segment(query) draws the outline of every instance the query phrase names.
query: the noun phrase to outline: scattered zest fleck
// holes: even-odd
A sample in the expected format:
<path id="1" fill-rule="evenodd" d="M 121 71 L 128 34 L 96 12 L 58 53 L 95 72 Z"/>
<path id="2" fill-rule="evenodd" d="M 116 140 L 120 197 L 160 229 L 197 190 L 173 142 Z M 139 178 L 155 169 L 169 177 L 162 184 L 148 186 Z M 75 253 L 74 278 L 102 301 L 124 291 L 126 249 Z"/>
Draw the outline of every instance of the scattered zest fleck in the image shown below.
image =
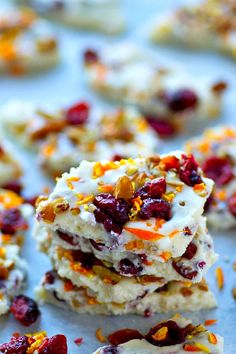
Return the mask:
<path id="1" fill-rule="evenodd" d="M 81 337 L 76 339 L 75 338 L 74 343 L 79 346 L 83 343 L 83 338 Z"/>
<path id="2" fill-rule="evenodd" d="M 223 271 L 221 267 L 217 267 L 219 268 L 216 268 L 216 277 L 218 288 L 221 290 L 224 286 L 224 275 Z"/>
<path id="3" fill-rule="evenodd" d="M 213 325 L 218 321 L 215 319 L 209 319 L 204 322 L 205 326 L 209 326 Z"/>
<path id="4" fill-rule="evenodd" d="M 165 340 L 167 336 L 168 332 L 168 327 L 165 326 L 161 328 L 153 335 L 152 336 L 155 340 L 160 341 Z"/>
<path id="5" fill-rule="evenodd" d="M 210 332 L 208 336 L 208 340 L 211 344 L 215 344 L 213 345 L 217 344 L 218 340 L 217 342 L 217 336 L 216 338 L 215 334 L 211 333 Z"/>
<path id="6" fill-rule="evenodd" d="M 103 343 L 107 342 L 107 340 L 105 336 L 103 335 L 102 330 L 103 329 L 99 328 L 97 329 L 95 335 L 96 333 L 96 338 L 97 338 L 99 342 Z"/>

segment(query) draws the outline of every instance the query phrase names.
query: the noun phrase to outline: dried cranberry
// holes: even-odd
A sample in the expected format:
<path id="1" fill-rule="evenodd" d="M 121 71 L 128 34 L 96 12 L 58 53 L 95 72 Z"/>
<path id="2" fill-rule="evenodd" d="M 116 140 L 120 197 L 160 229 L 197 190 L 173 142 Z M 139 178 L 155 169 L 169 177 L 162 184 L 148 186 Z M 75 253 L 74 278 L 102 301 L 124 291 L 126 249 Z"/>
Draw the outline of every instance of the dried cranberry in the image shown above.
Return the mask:
<path id="1" fill-rule="evenodd" d="M 143 268 L 140 263 L 136 265 L 127 258 L 125 258 L 120 261 L 119 266 L 120 273 L 124 275 L 132 275 L 134 276 L 140 274 L 142 272 Z"/>
<path id="2" fill-rule="evenodd" d="M 119 161 L 126 158 L 127 157 L 125 157 L 121 155 L 116 154 L 116 156 L 115 154 L 112 158 L 112 161 Z"/>
<path id="3" fill-rule="evenodd" d="M 202 269 L 205 267 L 206 263 L 205 261 L 202 261 L 198 263 L 198 267 Z"/>
<path id="4" fill-rule="evenodd" d="M 24 203 L 27 203 L 31 205 L 35 208 L 36 206 L 36 202 L 39 196 L 37 195 L 29 197 L 24 197 Z"/>
<path id="5" fill-rule="evenodd" d="M 25 354 L 30 346 L 28 339 L 26 336 L 21 336 L 17 338 L 13 337 L 9 343 L 7 343 L 0 345 L 0 352 L 6 354 Z"/>
<path id="6" fill-rule="evenodd" d="M 119 354 L 119 351 L 117 346 L 109 346 L 105 347 L 103 350 L 102 348 L 101 354 Z"/>
<path id="7" fill-rule="evenodd" d="M 191 280 L 196 277 L 198 273 L 197 270 L 193 270 L 191 267 L 187 266 L 185 266 L 183 262 L 179 261 L 178 262 L 174 261 L 173 260 L 172 265 L 173 267 L 178 274 L 179 274 L 183 277 L 187 279 Z"/>
<path id="8" fill-rule="evenodd" d="M 233 216 L 236 217 L 236 193 L 234 193 L 228 200 L 228 209 Z"/>
<path id="9" fill-rule="evenodd" d="M 197 246 L 192 242 L 191 242 L 186 249 L 185 253 L 181 256 L 184 258 L 191 260 L 195 255 L 197 251 Z"/>
<path id="10" fill-rule="evenodd" d="M 211 206 L 214 201 L 214 198 L 212 194 L 211 194 L 207 200 L 204 206 L 204 211 L 207 212 L 208 212 Z"/>
<path id="11" fill-rule="evenodd" d="M 212 156 L 205 160 L 205 161 L 203 165 L 202 164 L 202 168 L 207 177 L 211 178 L 215 181 L 216 185 L 221 186 L 226 184 L 232 180 L 234 176 L 232 166 L 230 160 L 226 157 L 222 157 Z"/>
<path id="12" fill-rule="evenodd" d="M 89 117 L 89 112 L 90 108 L 87 102 L 81 102 L 79 103 L 78 103 L 69 108 L 66 113 L 66 119 L 69 125 L 81 125 L 85 124 Z"/>
<path id="13" fill-rule="evenodd" d="M 67 354 L 68 352 L 67 344 L 67 340 L 65 336 L 60 334 L 58 335 L 53 336 L 50 338 L 46 338 L 39 348 L 38 349 L 38 354 Z"/>
<path id="14" fill-rule="evenodd" d="M 81 263 L 82 266 L 86 269 L 90 269 L 96 264 L 101 264 L 101 261 L 95 258 L 95 256 L 91 253 L 87 253 L 83 252 L 80 250 L 73 250 L 71 251 L 72 255 L 74 261 L 77 262 Z"/>
<path id="15" fill-rule="evenodd" d="M 151 329 L 145 337 L 146 340 L 152 344 L 156 346 L 162 347 L 165 346 L 169 346 L 182 343 L 184 342 L 190 330 L 190 326 L 187 326 L 183 328 L 179 327 L 177 323 L 173 320 L 169 320 L 169 321 L 161 323 Z M 160 340 L 156 339 L 155 338 L 155 333 L 164 327 L 166 327 L 168 331 L 165 338 Z"/>
<path id="16" fill-rule="evenodd" d="M 174 112 L 180 112 L 185 110 L 190 109 L 192 110 L 196 108 L 198 103 L 198 98 L 195 92 L 192 91 L 188 89 L 180 89 L 180 90 L 170 93 L 166 95 L 166 99 L 169 109 Z"/>
<path id="17" fill-rule="evenodd" d="M 98 62 L 99 58 L 98 54 L 95 50 L 91 49 L 87 49 L 84 53 L 84 62 L 87 64 L 93 64 L 97 62 Z"/>
<path id="18" fill-rule="evenodd" d="M 22 230 L 26 230 L 27 228 L 27 224 L 23 217 L 22 216 L 21 211 L 16 208 L 10 208 L 12 209 L 7 209 L 0 212 L 0 228 L 3 233 L 8 234 L 15 234 L 17 231 Z"/>
<path id="19" fill-rule="evenodd" d="M 154 117 L 148 116 L 147 115 L 146 119 L 149 124 L 154 131 L 161 137 L 164 138 L 168 138 L 173 137 L 176 133 L 176 129 L 174 125 L 169 121 L 165 119 L 158 119 Z"/>
<path id="20" fill-rule="evenodd" d="M 2 188 L 10 190 L 16 193 L 16 194 L 20 194 L 22 190 L 22 186 L 21 182 L 17 181 L 18 180 L 14 180 L 12 181 L 11 181 L 5 184 Z"/>
<path id="21" fill-rule="evenodd" d="M 98 209 L 97 208 L 94 212 L 95 218 L 98 223 L 103 223 L 103 225 L 106 231 L 110 233 L 112 232 L 118 235 L 121 234 L 123 228 L 122 225 L 117 224 L 113 219 L 105 214 L 105 213 Z"/>
<path id="22" fill-rule="evenodd" d="M 129 219 L 129 212 L 130 208 L 127 202 L 121 198 L 117 199 L 110 194 L 102 193 L 97 195 L 94 199 L 93 203 L 98 208 L 94 212 L 95 217 L 97 222 L 103 223 L 105 229 L 109 232 L 113 231 L 119 235 L 122 231 L 122 225 L 126 223 Z"/>
<path id="23" fill-rule="evenodd" d="M 113 333 L 108 336 L 109 343 L 110 343 L 113 345 L 119 345 L 134 339 L 143 339 L 143 335 L 137 330 L 133 329 L 122 329 Z"/>
<path id="24" fill-rule="evenodd" d="M 99 251 L 103 251 L 105 246 L 103 243 L 95 242 L 94 240 L 90 239 L 89 240 L 90 242 L 95 249 Z"/>
<path id="25" fill-rule="evenodd" d="M 57 230 L 57 234 L 59 238 L 68 243 L 71 245 L 77 245 L 78 243 L 74 236 L 75 235 L 70 234 L 60 230 Z"/>
<path id="26" fill-rule="evenodd" d="M 195 159 L 194 159 L 193 155 L 182 155 L 182 159 L 180 163 L 180 167 L 179 174 L 181 180 L 185 183 L 190 186 L 193 186 L 202 182 L 201 176 L 198 173 L 198 165 Z"/>
<path id="27" fill-rule="evenodd" d="M 45 273 L 44 278 L 44 284 L 53 284 L 55 282 L 56 276 L 56 272 L 54 271 L 49 271 Z"/>
<path id="28" fill-rule="evenodd" d="M 155 179 L 150 182 L 145 183 L 142 187 L 137 190 L 134 195 L 135 198 L 139 196 L 143 201 L 143 199 L 152 198 L 160 198 L 162 194 L 166 192 L 166 182 L 164 177 L 160 177 Z"/>
<path id="29" fill-rule="evenodd" d="M 147 318 L 152 316 L 152 313 L 150 309 L 146 309 L 144 312 L 144 317 L 148 317 Z"/>
<path id="30" fill-rule="evenodd" d="M 161 199 L 154 199 L 148 198 L 144 200 L 139 213 L 140 217 L 145 220 L 149 219 L 152 217 L 159 218 L 163 219 L 167 221 L 170 220 L 171 216 L 171 207 L 169 203 L 168 202 Z"/>
<path id="31" fill-rule="evenodd" d="M 36 321 L 40 314 L 37 304 L 35 301 L 28 297 L 23 295 L 19 295 L 14 298 L 14 299 L 11 306 L 11 309 L 10 309 L 14 316 L 16 320 L 17 320 L 22 324 L 26 326 L 30 326 L 32 324 Z"/>
<path id="32" fill-rule="evenodd" d="M 185 227 L 184 227 L 183 231 L 185 236 L 191 236 L 192 234 L 192 233 L 191 229 L 187 226 Z"/>

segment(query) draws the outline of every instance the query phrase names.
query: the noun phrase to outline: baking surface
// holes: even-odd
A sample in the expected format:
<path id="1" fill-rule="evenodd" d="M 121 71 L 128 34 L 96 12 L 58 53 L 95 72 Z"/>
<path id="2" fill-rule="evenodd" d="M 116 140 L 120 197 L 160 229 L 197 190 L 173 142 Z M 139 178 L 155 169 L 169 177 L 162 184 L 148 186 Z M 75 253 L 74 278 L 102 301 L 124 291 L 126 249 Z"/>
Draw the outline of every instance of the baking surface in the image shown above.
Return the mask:
<path id="1" fill-rule="evenodd" d="M 217 124 L 230 123 L 235 124 L 236 98 L 236 62 L 229 58 L 213 53 L 194 52 L 169 47 L 151 46 L 145 38 L 145 30 L 141 30 L 152 18 L 154 14 L 167 8 L 172 8 L 184 2 L 179 0 L 160 1 L 154 0 L 124 0 L 124 7 L 127 14 L 129 29 L 123 36 L 113 38 L 64 28 L 59 26 L 55 26 L 61 45 L 62 59 L 60 65 L 52 71 L 27 78 L 0 78 L 0 105 L 10 99 L 21 99 L 30 100 L 40 103 L 59 103 L 69 104 L 76 100 L 87 99 L 92 103 L 99 100 L 85 87 L 81 61 L 81 52 L 86 48 L 101 44 L 122 40 L 130 40 L 141 45 L 151 51 L 165 63 L 172 63 L 186 69 L 195 74 L 200 74 L 214 78 L 227 80 L 230 87 L 226 94 L 223 114 L 219 120 L 209 122 L 208 125 L 213 126 Z M 96 329 L 101 327 L 105 335 L 123 327 L 136 328 L 144 332 L 161 319 L 167 318 L 169 315 L 158 315 L 148 318 L 133 316 L 114 317 L 79 315 L 45 304 L 41 309 L 42 313 L 41 319 L 34 325 L 29 328 L 22 327 L 10 316 L 0 317 L 0 342 L 7 341 L 13 332 L 33 332 L 43 329 L 50 335 L 61 333 L 65 334 L 68 339 L 70 354 L 90 354 L 100 345 L 95 336 Z M 230 354 L 235 353 L 236 337 L 233 330 L 236 326 L 236 302 L 233 298 L 231 292 L 236 283 L 236 274 L 233 270 L 233 263 L 236 258 L 236 232 L 218 232 L 210 230 L 214 238 L 216 251 L 220 254 L 220 260 L 207 275 L 210 285 L 218 300 L 219 307 L 214 310 L 190 313 L 186 315 L 198 323 L 207 319 L 217 319 L 217 324 L 211 327 L 213 331 L 225 336 L 225 353 Z M 45 271 L 50 270 L 50 265 L 46 256 L 36 252 L 35 242 L 28 233 L 23 253 L 29 265 L 29 274 L 28 285 L 24 293 L 33 296 L 33 288 L 39 283 L 41 277 Z M 25 168 L 24 181 L 29 194 L 40 193 L 43 187 L 50 185 L 50 181 L 37 170 L 34 154 L 27 153 L 17 145 L 16 153 Z M 203 131 L 204 125 L 193 125 L 184 136 L 166 142 L 162 147 L 163 151 L 180 148 L 184 140 Z M 217 289 L 215 277 L 215 266 L 221 266 L 225 275 L 225 287 L 221 292 Z M 72 342 L 79 337 L 83 337 L 84 341 L 81 346 L 77 346 Z"/>

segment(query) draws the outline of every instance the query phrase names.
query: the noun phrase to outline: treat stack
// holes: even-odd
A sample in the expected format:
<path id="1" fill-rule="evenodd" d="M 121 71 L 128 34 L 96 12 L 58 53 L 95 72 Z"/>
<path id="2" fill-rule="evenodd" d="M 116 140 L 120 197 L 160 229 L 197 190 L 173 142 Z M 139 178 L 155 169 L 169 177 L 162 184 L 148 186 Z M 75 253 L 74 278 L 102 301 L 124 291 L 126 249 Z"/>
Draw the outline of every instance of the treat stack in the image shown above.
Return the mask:
<path id="1" fill-rule="evenodd" d="M 49 255 L 54 270 L 46 273 L 38 290 L 38 299 L 69 307 L 80 313 L 118 314 L 133 313 L 143 314 L 147 316 L 153 313 L 180 310 L 196 310 L 213 307 L 217 304 L 203 277 L 218 257 L 214 252 L 212 239 L 207 231 L 205 218 L 202 216 L 205 203 L 212 190 L 213 182 L 204 176 L 193 156 L 177 151 L 166 155 L 116 161 L 82 162 L 79 167 L 71 169 L 69 173 L 64 173 L 58 181 L 54 190 L 48 198 L 43 198 L 38 204 L 36 213 L 37 223 L 35 234 L 40 249 Z"/>

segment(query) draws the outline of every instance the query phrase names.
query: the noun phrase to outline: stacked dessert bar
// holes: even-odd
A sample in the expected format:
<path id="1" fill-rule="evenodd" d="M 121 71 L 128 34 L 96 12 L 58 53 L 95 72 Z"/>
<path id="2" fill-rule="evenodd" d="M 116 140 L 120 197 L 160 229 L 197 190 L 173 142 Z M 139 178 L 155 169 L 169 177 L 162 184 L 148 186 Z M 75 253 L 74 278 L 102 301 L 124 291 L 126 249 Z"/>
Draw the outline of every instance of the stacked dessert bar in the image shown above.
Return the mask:
<path id="1" fill-rule="evenodd" d="M 35 233 L 40 249 L 49 255 L 54 270 L 46 273 L 38 290 L 37 298 L 64 306 L 68 305 L 74 310 L 80 313 L 118 314 L 133 313 L 148 315 L 155 312 L 163 312 L 179 310 L 196 310 L 213 307 L 217 304 L 203 277 L 216 260 L 217 256 L 214 251 L 212 239 L 207 230 L 205 218 L 202 216 L 205 203 L 212 191 L 213 182 L 204 176 L 193 156 L 177 151 L 166 155 L 116 161 L 82 162 L 79 167 L 71 169 L 69 173 L 65 173 L 57 181 L 56 187 L 48 198 L 43 198 L 39 201 L 36 212 L 37 222 Z"/>

